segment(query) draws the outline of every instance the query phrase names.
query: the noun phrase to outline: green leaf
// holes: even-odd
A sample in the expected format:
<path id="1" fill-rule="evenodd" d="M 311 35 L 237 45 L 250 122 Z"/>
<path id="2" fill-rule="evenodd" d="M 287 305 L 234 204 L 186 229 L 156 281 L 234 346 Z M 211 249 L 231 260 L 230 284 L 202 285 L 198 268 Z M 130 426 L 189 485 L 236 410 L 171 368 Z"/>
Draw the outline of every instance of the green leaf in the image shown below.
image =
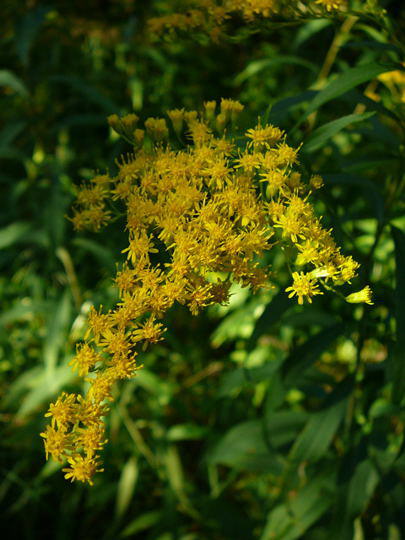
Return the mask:
<path id="1" fill-rule="evenodd" d="M 11 224 L 0 230 L 0 249 L 4 249 L 9 247 L 14 244 L 24 239 L 31 227 L 29 223 L 25 222 L 16 222 Z"/>
<path id="2" fill-rule="evenodd" d="M 282 291 L 275 295 L 266 307 L 260 317 L 256 320 L 253 332 L 248 342 L 247 347 L 248 349 L 252 349 L 256 344 L 259 337 L 269 331 L 273 325 L 280 321 L 283 315 L 292 305 L 284 291 Z"/>
<path id="3" fill-rule="evenodd" d="M 282 364 L 282 357 L 275 355 L 275 350 L 272 350 L 272 355 L 269 354 L 269 360 L 264 365 L 251 368 L 238 368 L 231 372 L 224 375 L 221 380 L 221 384 L 218 392 L 218 396 L 225 396 L 230 395 L 236 391 L 248 385 L 253 385 L 262 381 L 266 381 L 270 379 Z"/>
<path id="4" fill-rule="evenodd" d="M 291 499 L 288 503 L 278 506 L 270 512 L 266 525 L 260 540 L 292 540 L 304 538 L 305 533 L 329 508 L 333 502 L 333 495 L 332 491 L 334 482 L 330 476 L 320 476 L 314 478 L 295 495 Z"/>
<path id="5" fill-rule="evenodd" d="M 139 373 L 135 380 L 135 384 L 140 386 L 155 396 L 156 396 L 157 402 L 161 405 L 167 405 L 173 395 L 174 387 L 173 383 L 168 381 L 164 380 L 156 374 L 144 367 Z"/>
<path id="6" fill-rule="evenodd" d="M 185 498 L 185 480 L 183 468 L 180 456 L 176 445 L 170 445 L 165 451 L 162 457 L 162 460 L 165 466 L 167 476 L 170 485 L 174 493 L 181 499 Z"/>
<path id="7" fill-rule="evenodd" d="M 405 395 L 405 363 L 404 359 L 405 341 L 405 245 L 405 234 L 398 228 L 391 226 L 395 247 L 396 275 L 395 303 L 396 305 L 396 333 L 397 341 L 393 353 L 392 362 L 393 400 L 394 403 L 400 403 Z"/>
<path id="8" fill-rule="evenodd" d="M 395 112 L 388 109 L 381 103 L 377 102 L 363 94 L 362 92 L 357 89 L 353 89 L 345 94 L 342 98 L 346 102 L 351 105 L 354 103 L 359 103 L 364 104 L 369 111 L 376 111 L 376 112 L 389 117 L 396 121 L 396 122 L 401 123 L 401 119 Z"/>
<path id="9" fill-rule="evenodd" d="M 277 125 L 281 126 L 285 121 L 290 111 L 290 110 L 304 102 L 307 102 L 314 98 L 318 93 L 317 91 L 313 90 L 307 90 L 307 91 L 300 93 L 294 95 L 280 100 L 270 105 L 267 109 L 264 115 L 264 122 L 268 121 Z"/>
<path id="10" fill-rule="evenodd" d="M 306 342 L 294 350 L 284 363 L 283 369 L 284 375 L 284 381 L 287 386 L 296 386 L 302 378 L 303 373 L 315 362 L 317 361 L 321 353 L 325 351 L 343 332 L 345 328 L 345 324 L 339 323 L 321 331 Z"/>
<path id="11" fill-rule="evenodd" d="M 28 91 L 26 87 L 22 81 L 15 75 L 11 71 L 5 70 L 0 70 L 0 86 L 8 87 L 12 89 L 23 97 L 28 97 Z"/>
<path id="12" fill-rule="evenodd" d="M 38 375 L 27 383 L 31 388 L 24 396 L 21 401 L 21 404 L 16 415 L 16 419 L 21 420 L 25 418 L 35 410 L 49 402 L 51 398 L 70 382 L 74 379 L 74 375 L 69 365 L 62 365 L 57 367 L 54 371 L 51 380 L 48 376 L 45 370 L 38 370 Z"/>
<path id="13" fill-rule="evenodd" d="M 167 437 L 169 441 L 192 440 L 198 440 L 204 438 L 208 432 L 208 428 L 194 424 L 177 424 L 169 429 L 167 433 Z"/>
<path id="14" fill-rule="evenodd" d="M 136 458 L 132 456 L 123 467 L 118 485 L 116 504 L 116 516 L 119 518 L 123 516 L 129 505 L 133 496 L 138 478 L 139 470 Z"/>
<path id="15" fill-rule="evenodd" d="M 108 248 L 97 242 L 89 239 L 80 237 L 77 237 L 72 240 L 73 245 L 77 246 L 83 249 L 85 252 L 90 253 L 100 262 L 102 266 L 110 270 L 114 270 L 115 266 L 114 259 L 114 255 L 112 251 Z"/>
<path id="16" fill-rule="evenodd" d="M 374 465 L 370 460 L 366 459 L 358 465 L 350 481 L 347 503 L 347 514 L 352 519 L 362 513 L 366 508 L 376 488 L 379 481 L 379 475 Z"/>
<path id="17" fill-rule="evenodd" d="M 43 359 L 46 371 L 50 383 L 53 378 L 59 355 L 64 344 L 66 343 L 67 331 L 68 326 L 71 321 L 72 301 L 69 291 L 66 288 L 59 300 L 49 309 L 47 325 L 46 324 L 47 332 L 43 347 Z"/>
<path id="18" fill-rule="evenodd" d="M 304 461 L 316 461 L 325 454 L 344 416 L 347 405 L 347 399 L 338 402 L 326 409 L 312 414 L 305 427 L 296 440 L 290 452 L 290 456 L 293 460 Z"/>
<path id="19" fill-rule="evenodd" d="M 34 9 L 29 11 L 20 21 L 16 29 L 16 33 L 15 46 L 17 54 L 22 63 L 26 65 L 28 61 L 29 51 L 41 27 L 50 8 L 42 6 L 39 6 Z"/>
<path id="20" fill-rule="evenodd" d="M 305 24 L 297 31 L 293 46 L 294 46 L 294 49 L 298 49 L 302 44 L 317 33 L 324 29 L 332 24 L 332 21 L 329 19 L 316 19 L 318 20 L 313 20 Z"/>
<path id="21" fill-rule="evenodd" d="M 255 320 L 259 317 L 258 312 L 259 309 L 263 309 L 263 302 L 256 298 L 253 299 L 229 314 L 225 317 L 212 334 L 212 344 L 214 347 L 218 347 L 231 340 L 239 338 L 249 338 L 253 332 Z"/>
<path id="22" fill-rule="evenodd" d="M 322 176 L 326 184 L 337 184 L 351 186 L 357 186 L 362 190 L 362 194 L 368 199 L 374 214 L 380 222 L 384 214 L 384 198 L 378 186 L 377 186 L 369 179 L 357 174 L 340 173 L 338 174 L 323 174 Z"/>
<path id="23" fill-rule="evenodd" d="M 4 149 L 7 148 L 20 133 L 26 127 L 27 123 L 23 121 L 13 121 L 13 123 L 6 125 L 0 132 L 0 148 Z"/>
<path id="24" fill-rule="evenodd" d="M 371 63 L 369 64 L 363 65 L 348 69 L 344 73 L 339 75 L 322 90 L 318 93 L 309 105 L 300 121 L 300 122 L 324 104 L 340 96 L 355 87 L 363 83 L 373 79 L 382 73 L 398 69 L 398 64 L 390 64 L 384 65 L 376 63 Z"/>
<path id="25" fill-rule="evenodd" d="M 308 419 L 308 413 L 301 411 L 296 411 L 284 410 L 286 411 L 269 412 L 271 413 L 266 415 L 264 427 L 265 428 L 266 438 L 272 447 L 277 448 L 291 442 L 297 437 L 298 433 L 302 428 Z"/>
<path id="26" fill-rule="evenodd" d="M 207 459 L 210 464 L 220 464 L 229 466 L 237 469 L 261 472 L 271 472 L 279 475 L 282 469 L 282 464 L 280 459 L 275 453 L 270 452 L 264 438 L 264 430 L 262 421 L 258 420 L 251 420 L 237 425 L 230 429 L 219 441 L 209 454 Z"/>
<path id="27" fill-rule="evenodd" d="M 341 47 L 342 49 L 347 48 L 366 48 L 368 49 L 373 48 L 382 51 L 391 51 L 397 53 L 400 58 L 402 54 L 400 49 L 394 45 L 373 40 L 361 40 L 359 41 L 351 41 L 344 43 Z"/>
<path id="28" fill-rule="evenodd" d="M 310 153 L 319 148 L 329 139 L 351 124 L 357 123 L 366 120 L 375 114 L 375 112 L 369 112 L 361 114 L 351 114 L 330 122 L 319 127 L 304 141 L 303 152 Z"/>
<path id="29" fill-rule="evenodd" d="M 55 247 L 59 247 L 63 243 L 65 230 L 67 222 L 65 215 L 65 213 L 69 206 L 70 201 L 70 197 L 65 193 L 58 175 L 54 174 L 51 178 L 51 186 L 46 208 L 44 209 L 43 216 L 45 226 L 50 243 Z"/>
<path id="30" fill-rule="evenodd" d="M 81 94 L 89 101 L 97 105 L 108 114 L 116 112 L 119 108 L 116 104 L 96 88 L 88 84 L 78 77 L 69 75 L 56 75 L 49 78 L 50 82 L 56 82 L 64 84 Z"/>
<path id="31" fill-rule="evenodd" d="M 120 536 L 123 537 L 132 536 L 139 532 L 144 531 L 156 525 L 161 518 L 162 515 L 160 511 L 152 511 L 143 514 L 138 517 L 129 524 L 122 532 Z"/>
<path id="32" fill-rule="evenodd" d="M 316 72 L 316 66 L 310 62 L 296 56 L 290 55 L 278 55 L 273 58 L 267 59 L 256 60 L 248 64 L 244 70 L 235 77 L 234 81 L 234 85 L 237 86 L 241 84 L 246 80 L 267 68 L 276 65 L 288 65 L 286 64 L 294 65 L 298 65 L 314 72 Z"/>

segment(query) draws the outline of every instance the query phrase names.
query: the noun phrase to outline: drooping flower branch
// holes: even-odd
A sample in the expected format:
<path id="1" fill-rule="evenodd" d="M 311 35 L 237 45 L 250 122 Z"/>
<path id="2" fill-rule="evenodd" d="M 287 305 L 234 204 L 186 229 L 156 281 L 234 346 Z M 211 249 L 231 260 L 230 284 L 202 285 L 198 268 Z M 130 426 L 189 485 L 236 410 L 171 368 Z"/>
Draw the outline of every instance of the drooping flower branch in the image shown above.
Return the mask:
<path id="1" fill-rule="evenodd" d="M 187 306 L 194 316 L 206 306 L 228 302 L 231 283 L 236 282 L 255 291 L 269 286 L 268 270 L 263 264 L 263 252 L 272 250 L 275 244 L 288 245 L 295 253 L 293 283 L 285 290 L 301 304 L 322 293 L 318 283 L 326 283 L 328 288 L 350 282 L 359 266 L 350 256 L 344 256 L 328 231 L 322 225 L 309 200 L 311 193 L 323 185 L 321 177 L 313 176 L 305 183 L 298 169 L 298 149 L 287 145 L 285 132 L 274 126 L 258 124 L 236 139 L 231 133 L 243 106 L 239 102 L 223 99 L 218 110 L 216 102 L 206 102 L 202 111 L 168 110 L 171 128 L 164 118 L 148 118 L 141 129 L 138 117 L 133 114 L 120 118 L 114 115 L 109 118 L 110 126 L 133 146 L 133 152 L 120 159 L 116 176 L 98 175 L 79 189 L 72 220 L 77 231 L 87 228 L 98 231 L 113 219 L 121 218 L 129 243 L 122 253 L 126 256 L 114 277 L 120 300 L 115 307 L 107 311 L 92 309 L 88 319 L 88 330 L 71 363 L 73 368 L 90 384 L 85 396 L 63 393 L 49 408 L 50 423 L 43 434 L 46 455 L 69 464 L 64 470 L 66 478 L 91 483 L 95 473 L 100 470 L 100 452 L 106 443 L 104 418 L 110 407 L 113 385 L 118 381 L 132 378 L 139 368 L 137 359 L 145 348 L 163 339 L 165 314 L 176 302 Z M 372 302 L 368 291 L 348 296 L 348 302 L 361 301 Z M 121 207 L 121 215 L 113 216 L 117 202 Z"/>

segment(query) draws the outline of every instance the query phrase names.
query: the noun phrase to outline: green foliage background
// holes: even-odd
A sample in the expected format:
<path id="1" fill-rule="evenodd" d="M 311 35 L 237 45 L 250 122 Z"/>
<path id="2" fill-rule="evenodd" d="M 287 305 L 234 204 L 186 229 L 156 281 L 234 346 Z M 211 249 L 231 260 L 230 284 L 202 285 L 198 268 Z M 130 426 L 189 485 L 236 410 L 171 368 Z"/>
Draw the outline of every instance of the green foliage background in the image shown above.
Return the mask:
<path id="1" fill-rule="evenodd" d="M 275 25 L 250 34 L 238 20 L 231 23 L 231 38 L 215 45 L 201 35 L 157 42 L 145 33 L 145 21 L 161 2 L 80 2 L 4 2 L 1 7 L 0 126 L 0 185 L 2 206 L 0 236 L 0 291 L 1 479 L 2 528 L 7 538 L 146 538 L 163 540 L 226 539 L 400 539 L 404 524 L 405 490 L 404 416 L 405 358 L 405 219 L 401 190 L 404 184 L 404 104 L 395 90 L 375 80 L 380 73 L 396 69 L 404 59 L 401 34 L 394 40 L 372 18 L 357 22 L 341 39 L 337 55 L 322 86 L 316 84 L 325 55 L 345 20 L 338 16 L 292 25 Z M 212 309 L 195 319 L 180 307 L 169 313 L 167 340 L 144 355 L 145 367 L 136 379 L 118 388 L 109 425 L 104 474 L 99 475 L 93 488 L 66 483 L 56 463 L 45 463 L 40 433 L 48 403 L 63 389 L 78 389 L 79 384 L 67 364 L 82 333 L 90 304 L 110 306 L 117 297 L 111 280 L 123 238 L 113 227 L 103 234 L 75 234 L 66 216 L 74 196 L 74 185 L 98 171 L 114 170 L 114 159 L 127 148 L 110 133 L 105 120 L 108 114 L 140 111 L 141 116 L 161 116 L 167 108 L 199 108 L 203 99 L 238 98 L 247 106 L 246 122 L 253 126 L 259 114 L 286 130 L 292 143 L 304 142 L 300 162 L 310 171 L 322 174 L 326 184 L 316 203 L 344 250 L 362 264 L 358 289 L 370 282 L 375 293 L 374 306 L 353 306 L 330 294 L 317 298 L 313 305 L 298 306 L 281 291 L 289 279 L 281 252 L 271 264 L 276 288 L 254 296 L 236 288 L 230 306 Z M 400 28 L 405 19 L 398 2 L 384 2 L 389 15 Z M 364 96 L 366 87 L 378 93 L 379 102 Z"/>

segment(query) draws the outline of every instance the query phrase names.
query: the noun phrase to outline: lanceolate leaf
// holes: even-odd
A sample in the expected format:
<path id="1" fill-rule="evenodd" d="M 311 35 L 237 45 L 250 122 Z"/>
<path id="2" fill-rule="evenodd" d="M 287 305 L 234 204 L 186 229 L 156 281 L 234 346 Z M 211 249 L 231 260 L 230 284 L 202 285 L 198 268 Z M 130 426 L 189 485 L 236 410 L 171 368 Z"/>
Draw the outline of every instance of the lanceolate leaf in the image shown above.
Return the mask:
<path id="1" fill-rule="evenodd" d="M 369 112 L 362 114 L 351 114 L 325 124 L 314 131 L 306 141 L 303 148 L 303 152 L 310 153 L 319 148 L 329 139 L 351 124 L 366 120 L 375 114 L 375 112 Z"/>
<path id="2" fill-rule="evenodd" d="M 209 463 L 226 465 L 232 467 L 242 470 L 258 471 L 263 472 L 270 472 L 274 474 L 280 474 L 282 465 L 279 459 L 275 453 L 270 452 L 264 437 L 264 429 L 261 421 L 257 420 L 253 420 L 238 424 L 229 430 L 219 441 L 208 457 Z"/>
<path id="3" fill-rule="evenodd" d="M 321 331 L 302 345 L 296 348 L 287 359 L 284 364 L 283 369 L 285 376 L 285 384 L 291 386 L 297 384 L 302 377 L 303 372 L 311 366 L 314 362 L 318 360 L 320 354 L 340 336 L 345 328 L 343 324 L 339 323 Z"/>
<path id="4" fill-rule="evenodd" d="M 292 540 L 304 538 L 304 534 L 308 529 L 312 525 L 326 512 L 333 502 L 333 495 L 332 490 L 333 482 L 330 476 L 323 475 L 319 475 L 297 493 L 291 495 L 291 500 L 287 503 L 276 507 L 270 513 L 263 533 L 260 540 Z"/>
<path id="5" fill-rule="evenodd" d="M 253 348 L 256 344 L 258 338 L 263 334 L 269 331 L 273 324 L 279 322 L 284 313 L 291 307 L 291 303 L 284 291 L 282 291 L 276 295 L 266 307 L 261 316 L 257 320 L 255 324 L 254 330 L 249 340 L 248 345 L 249 349 Z"/>
<path id="6" fill-rule="evenodd" d="M 347 399 L 343 399 L 330 407 L 322 411 L 313 414 L 303 430 L 296 440 L 290 454 L 291 458 L 300 461 L 314 461 L 320 458 L 327 450 L 344 416 L 347 405 Z"/>
<path id="7" fill-rule="evenodd" d="M 349 69 L 335 79 L 316 95 L 312 102 L 309 105 L 301 121 L 324 104 L 342 95 L 353 88 L 363 83 L 373 79 L 382 73 L 398 69 L 398 66 L 394 64 L 390 64 L 384 65 L 376 63 L 371 63 Z"/>
<path id="8" fill-rule="evenodd" d="M 2 86 L 12 88 L 16 92 L 20 94 L 21 96 L 26 97 L 28 96 L 28 91 L 26 87 L 22 81 L 15 75 L 11 72 L 7 70 L 0 70 L 0 87 Z"/>
<path id="9" fill-rule="evenodd" d="M 392 360 L 393 364 L 392 368 L 393 376 L 393 402 L 398 403 L 405 397 L 405 360 L 404 356 L 405 346 L 405 254 L 405 234 L 398 228 L 392 226 L 392 234 L 394 239 L 395 247 L 396 273 L 396 288 L 395 292 L 396 310 L 396 327 L 397 341 Z"/>

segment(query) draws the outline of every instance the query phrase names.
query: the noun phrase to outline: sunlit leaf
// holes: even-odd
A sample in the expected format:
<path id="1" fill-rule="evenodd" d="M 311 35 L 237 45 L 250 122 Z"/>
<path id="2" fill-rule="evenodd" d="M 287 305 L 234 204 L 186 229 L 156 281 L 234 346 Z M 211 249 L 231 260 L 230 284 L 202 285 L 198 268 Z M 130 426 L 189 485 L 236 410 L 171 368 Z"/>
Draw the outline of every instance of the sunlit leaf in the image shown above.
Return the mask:
<path id="1" fill-rule="evenodd" d="M 363 65 L 347 69 L 346 71 L 339 75 L 322 90 L 318 93 L 309 105 L 301 121 L 324 104 L 340 96 L 355 87 L 376 77 L 382 73 L 394 70 L 399 68 L 394 64 L 384 65 L 376 63 L 371 63 L 369 64 Z"/>
<path id="2" fill-rule="evenodd" d="M 123 467 L 118 485 L 116 501 L 116 514 L 118 518 L 122 517 L 129 505 L 134 493 L 138 477 L 139 471 L 136 458 L 132 456 L 125 464 Z"/>

